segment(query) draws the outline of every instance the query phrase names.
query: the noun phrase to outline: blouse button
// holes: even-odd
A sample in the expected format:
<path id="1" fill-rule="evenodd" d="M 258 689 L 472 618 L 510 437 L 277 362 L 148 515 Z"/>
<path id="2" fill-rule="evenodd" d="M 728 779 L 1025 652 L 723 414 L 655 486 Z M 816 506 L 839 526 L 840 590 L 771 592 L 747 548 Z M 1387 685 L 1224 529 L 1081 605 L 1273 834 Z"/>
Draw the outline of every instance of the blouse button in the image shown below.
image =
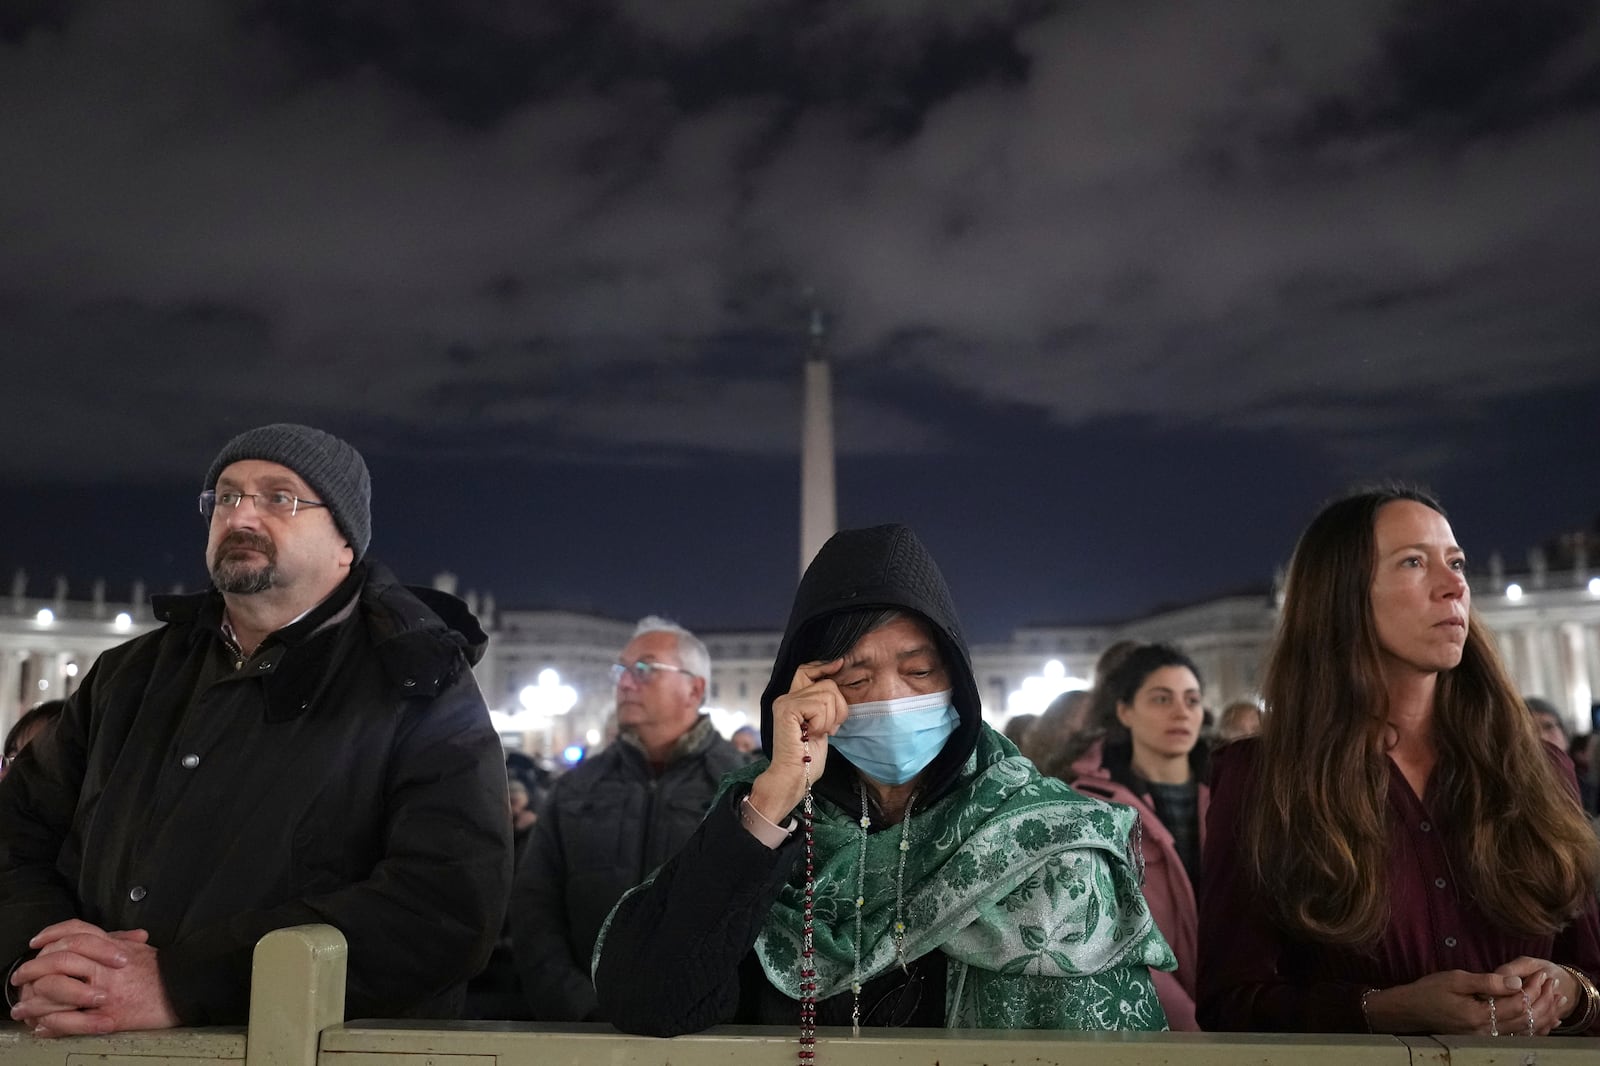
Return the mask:
<path id="1" fill-rule="evenodd" d="M 131 888 L 128 894 L 131 901 L 135 902 L 139 902 L 143 900 L 147 894 L 146 889 L 142 886 L 136 885 Z"/>
<path id="2" fill-rule="evenodd" d="M 1434 881 L 1436 888 L 1443 889 L 1445 888 L 1447 883 L 1445 879 L 1441 878 L 1438 878 Z"/>
<path id="3" fill-rule="evenodd" d="M 190 753 L 183 756 L 181 760 L 181 765 L 187 769 L 194 769 L 199 765 L 200 759 L 197 754 Z"/>
<path id="4" fill-rule="evenodd" d="M 1455 948 L 1457 944 L 1456 938 L 1452 937 L 1445 937 L 1444 942 L 1445 946 L 1449 948 Z"/>
<path id="5" fill-rule="evenodd" d="M 1419 826 L 1420 831 L 1425 832 L 1431 831 L 1431 823 L 1427 821 L 1422 821 Z"/>

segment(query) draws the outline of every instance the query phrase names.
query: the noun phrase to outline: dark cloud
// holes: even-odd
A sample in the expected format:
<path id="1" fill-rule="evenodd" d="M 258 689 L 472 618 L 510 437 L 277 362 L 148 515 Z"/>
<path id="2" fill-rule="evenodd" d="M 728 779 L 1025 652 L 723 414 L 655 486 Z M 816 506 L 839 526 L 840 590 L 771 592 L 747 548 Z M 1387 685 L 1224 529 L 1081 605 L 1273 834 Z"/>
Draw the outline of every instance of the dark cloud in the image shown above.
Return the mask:
<path id="1" fill-rule="evenodd" d="M 611 93 L 638 82 L 658 86 L 679 110 L 693 116 L 743 98 L 779 102 L 778 118 L 811 107 L 839 107 L 854 113 L 863 132 L 902 138 L 914 133 L 925 111 L 960 92 L 992 81 L 1016 83 L 1026 76 L 1027 59 L 1016 44 L 1017 31 L 1056 6 L 1041 1 L 980 5 L 965 15 L 936 4 L 877 6 L 790 0 L 756 6 L 719 3 L 651 5 L 585 0 L 528 5 L 440 0 L 398 4 L 375 0 L 265 0 L 252 8 L 253 20 L 283 33 L 307 76 L 331 79 L 371 67 L 430 101 L 450 120 L 476 126 L 492 125 L 531 103 L 571 93 Z"/>
<path id="2" fill-rule="evenodd" d="M 1293 131 L 1295 147 L 1304 148 L 1401 132 L 1443 145 L 1509 133 L 1565 115 L 1590 112 L 1600 103 L 1600 12 L 1584 0 L 1469 0 L 1462 2 L 1411 0 L 1401 5 L 1381 34 L 1381 49 L 1361 85 L 1313 100 Z"/>
<path id="3" fill-rule="evenodd" d="M 842 3 L 604 0 L 543 3 L 33 0 L 0 16 L 0 298 L 0 346 L 30 416 L 0 424 L 0 480 L 183 479 L 231 430 L 274 417 L 324 423 L 401 468 L 435 457 L 587 470 L 762 471 L 795 455 L 800 366 L 812 298 L 828 309 L 842 453 L 883 508 L 902 501 L 917 465 L 956 472 L 966 456 L 1037 472 L 1039 458 L 1115 433 L 1127 454 L 1098 453 L 1093 493 L 1136 451 L 1195 434 L 1194 454 L 1233 464 L 1291 451 L 1313 501 L 1350 476 L 1392 468 L 1449 481 L 1468 456 L 1529 454 L 1536 442 L 1499 429 L 1521 416 L 1572 442 L 1582 430 L 1537 412 L 1600 384 L 1593 274 L 1600 243 L 1600 15 L 1580 1 L 1297 4 Z"/>

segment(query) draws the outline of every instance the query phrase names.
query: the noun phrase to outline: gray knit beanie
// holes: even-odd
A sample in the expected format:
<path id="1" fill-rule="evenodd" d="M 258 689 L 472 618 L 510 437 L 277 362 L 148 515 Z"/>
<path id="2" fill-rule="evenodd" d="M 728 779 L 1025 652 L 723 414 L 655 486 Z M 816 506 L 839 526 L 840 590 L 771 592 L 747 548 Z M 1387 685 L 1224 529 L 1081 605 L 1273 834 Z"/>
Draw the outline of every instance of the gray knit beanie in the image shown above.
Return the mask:
<path id="1" fill-rule="evenodd" d="M 278 423 L 251 429 L 233 438 L 224 446 L 206 473 L 203 489 L 213 489 L 222 471 L 233 462 L 254 459 L 278 463 L 297 473 L 329 508 L 332 518 L 354 552 L 356 562 L 363 557 L 370 541 L 371 525 L 370 509 L 371 487 L 367 466 L 359 452 L 347 442 L 316 428 L 290 423 Z"/>

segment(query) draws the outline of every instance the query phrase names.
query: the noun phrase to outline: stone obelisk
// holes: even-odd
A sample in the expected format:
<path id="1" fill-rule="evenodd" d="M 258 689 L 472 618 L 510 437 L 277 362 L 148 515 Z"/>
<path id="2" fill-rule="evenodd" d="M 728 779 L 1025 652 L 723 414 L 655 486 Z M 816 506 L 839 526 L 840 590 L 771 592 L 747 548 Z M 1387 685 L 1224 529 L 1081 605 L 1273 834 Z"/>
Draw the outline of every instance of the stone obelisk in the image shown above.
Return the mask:
<path id="1" fill-rule="evenodd" d="M 826 356 L 826 328 L 821 307 L 812 307 L 810 324 L 810 338 L 804 373 L 805 384 L 802 437 L 800 568 L 802 573 L 837 527 L 834 452 L 831 399 L 831 369 Z"/>

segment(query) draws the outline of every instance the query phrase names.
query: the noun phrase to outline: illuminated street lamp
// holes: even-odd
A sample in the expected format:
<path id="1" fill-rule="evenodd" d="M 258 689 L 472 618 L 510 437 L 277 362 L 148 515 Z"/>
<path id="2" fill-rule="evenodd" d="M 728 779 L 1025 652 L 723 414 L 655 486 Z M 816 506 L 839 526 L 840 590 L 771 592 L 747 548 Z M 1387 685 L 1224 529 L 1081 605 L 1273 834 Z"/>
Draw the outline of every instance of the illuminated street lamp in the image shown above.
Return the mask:
<path id="1" fill-rule="evenodd" d="M 552 668 L 544 668 L 538 675 L 536 684 L 523 687 L 519 692 L 518 698 L 523 710 L 541 718 L 547 718 L 568 713 L 577 702 L 578 694 L 573 687 L 562 683 L 558 671 Z"/>
<path id="2" fill-rule="evenodd" d="M 751 724 L 748 713 L 741 710 L 734 710 L 713 706 L 708 706 L 702 709 L 711 719 L 715 730 L 723 737 L 729 737 L 740 728 Z"/>
<path id="3" fill-rule="evenodd" d="M 1019 689 L 1008 694 L 1006 705 L 1006 718 L 1020 714 L 1041 714 L 1055 698 L 1067 691 L 1084 690 L 1091 687 L 1087 680 L 1068 675 L 1061 660 L 1051 659 L 1044 664 L 1040 675 L 1023 678 Z"/>
<path id="4" fill-rule="evenodd" d="M 544 733 L 547 748 L 554 737 L 555 720 L 578 704 L 578 689 L 562 684 L 562 676 L 549 667 L 539 672 L 539 679 L 517 691 L 517 703 L 521 705 L 514 711 L 490 711 L 490 722 L 494 723 L 495 733 Z"/>
<path id="5" fill-rule="evenodd" d="M 518 708 L 510 712 L 491 710 L 490 717 L 496 731 L 502 734 L 529 734 L 537 731 L 544 735 L 545 750 L 549 751 L 554 739 L 554 723 L 557 718 L 567 714 L 576 704 L 578 697 L 577 689 L 563 683 L 557 670 L 546 668 L 539 672 L 536 683 L 522 687 L 517 694 Z"/>

